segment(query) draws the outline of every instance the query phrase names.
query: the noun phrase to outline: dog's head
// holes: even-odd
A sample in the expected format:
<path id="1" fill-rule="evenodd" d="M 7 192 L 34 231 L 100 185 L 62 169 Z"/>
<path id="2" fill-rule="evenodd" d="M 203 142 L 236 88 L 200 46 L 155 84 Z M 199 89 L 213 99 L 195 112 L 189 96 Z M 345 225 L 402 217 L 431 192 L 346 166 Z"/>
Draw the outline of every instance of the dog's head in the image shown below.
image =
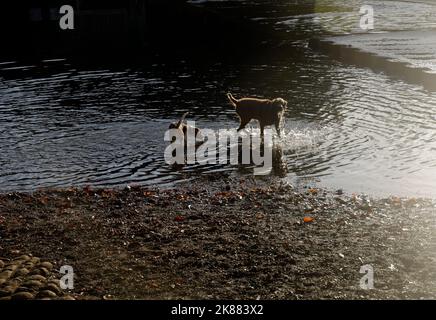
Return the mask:
<path id="1" fill-rule="evenodd" d="M 281 98 L 276 98 L 272 100 L 272 105 L 278 110 L 284 111 L 286 109 L 287 105 L 287 101 Z"/>
<path id="2" fill-rule="evenodd" d="M 172 122 L 171 124 L 170 122 L 169 129 L 178 129 L 180 125 L 179 122 Z"/>
<path id="3" fill-rule="evenodd" d="M 169 129 L 179 129 L 182 125 L 183 122 L 185 118 L 188 114 L 188 112 L 185 112 L 182 116 L 180 120 L 176 122 L 174 122 L 169 125 Z"/>

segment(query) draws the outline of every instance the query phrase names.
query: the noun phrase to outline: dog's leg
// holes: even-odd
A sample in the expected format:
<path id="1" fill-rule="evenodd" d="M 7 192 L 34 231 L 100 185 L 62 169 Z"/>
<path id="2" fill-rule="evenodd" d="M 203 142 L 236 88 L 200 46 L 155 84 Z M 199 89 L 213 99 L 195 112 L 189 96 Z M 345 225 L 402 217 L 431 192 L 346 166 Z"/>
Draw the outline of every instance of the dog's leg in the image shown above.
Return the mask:
<path id="1" fill-rule="evenodd" d="M 260 129 L 262 139 L 264 136 L 264 129 L 265 125 L 262 123 L 260 123 Z"/>
<path id="2" fill-rule="evenodd" d="M 282 133 L 280 122 L 280 120 L 276 120 L 275 122 L 275 126 L 278 137 L 281 137 Z"/>
<path id="3" fill-rule="evenodd" d="M 249 122 L 252 119 L 248 119 L 240 117 L 240 124 L 238 129 L 236 130 L 239 131 L 245 128 L 245 127 Z"/>
<path id="4" fill-rule="evenodd" d="M 261 122 L 259 122 L 260 128 L 260 134 L 261 142 L 260 140 L 261 146 L 261 148 L 264 148 L 264 132 L 265 124 Z"/>

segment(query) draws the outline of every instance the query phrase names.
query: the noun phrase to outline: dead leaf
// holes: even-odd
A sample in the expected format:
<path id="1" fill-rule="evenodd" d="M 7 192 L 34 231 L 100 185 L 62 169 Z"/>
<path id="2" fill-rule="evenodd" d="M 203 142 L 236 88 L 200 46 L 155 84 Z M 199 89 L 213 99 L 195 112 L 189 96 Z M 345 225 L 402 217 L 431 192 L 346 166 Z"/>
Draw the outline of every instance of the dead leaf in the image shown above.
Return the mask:
<path id="1" fill-rule="evenodd" d="M 308 192 L 314 195 L 316 195 L 318 192 L 318 190 L 314 188 L 310 188 L 309 190 L 308 188 Z"/>
<path id="2" fill-rule="evenodd" d="M 178 215 L 180 216 L 176 216 L 175 218 L 175 222 L 176 221 L 180 222 L 185 220 L 185 217 Z"/>

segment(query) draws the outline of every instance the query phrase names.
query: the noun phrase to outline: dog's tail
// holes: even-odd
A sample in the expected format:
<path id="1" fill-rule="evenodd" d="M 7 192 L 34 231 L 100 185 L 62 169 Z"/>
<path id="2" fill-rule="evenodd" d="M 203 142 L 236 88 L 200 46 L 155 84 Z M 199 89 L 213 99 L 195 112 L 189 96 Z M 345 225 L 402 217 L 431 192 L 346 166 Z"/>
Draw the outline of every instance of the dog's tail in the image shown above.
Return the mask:
<path id="1" fill-rule="evenodd" d="M 185 118 L 188 114 L 190 112 L 185 112 L 177 123 L 176 125 L 176 129 L 177 127 L 178 129 L 183 122 Z"/>
<path id="2" fill-rule="evenodd" d="M 237 106 L 237 104 L 238 100 L 233 97 L 231 93 L 227 93 L 227 96 L 231 104 L 235 107 Z"/>

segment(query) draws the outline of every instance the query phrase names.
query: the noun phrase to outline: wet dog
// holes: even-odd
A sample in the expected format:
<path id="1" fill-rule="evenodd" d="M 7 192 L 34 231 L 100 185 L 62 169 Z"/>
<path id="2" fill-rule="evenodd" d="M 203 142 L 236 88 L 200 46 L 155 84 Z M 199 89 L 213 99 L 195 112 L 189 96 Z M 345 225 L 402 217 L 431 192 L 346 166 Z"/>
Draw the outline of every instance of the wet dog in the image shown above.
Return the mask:
<path id="1" fill-rule="evenodd" d="M 281 98 L 276 98 L 272 100 L 268 99 L 247 98 L 235 99 L 230 92 L 227 96 L 230 102 L 235 108 L 237 113 L 240 118 L 240 125 L 238 131 L 242 130 L 252 119 L 258 120 L 260 125 L 261 135 L 262 137 L 264 134 L 264 130 L 265 126 L 274 125 L 279 136 L 281 135 L 283 114 L 287 106 L 287 101 Z"/>
<path id="2" fill-rule="evenodd" d="M 180 134 L 183 134 L 183 146 L 184 154 L 183 152 L 184 163 L 177 162 L 173 163 L 173 168 L 177 169 L 181 169 L 187 161 L 187 155 L 189 151 L 188 145 L 189 141 L 188 138 L 188 134 L 194 133 L 195 150 L 202 144 L 204 143 L 202 134 L 200 129 L 196 127 L 189 125 L 185 123 L 185 119 L 189 112 L 185 112 L 182 116 L 179 121 L 171 123 L 170 122 L 169 129 L 175 129 L 180 131 Z M 171 143 L 177 142 L 177 137 L 173 135 Z M 196 140 L 200 139 L 201 141 Z"/>
<path id="3" fill-rule="evenodd" d="M 185 140 L 187 139 L 188 128 L 190 128 L 197 138 L 201 138 L 201 133 L 199 128 L 190 126 L 187 125 L 184 120 L 188 114 L 188 112 L 187 112 L 185 113 L 184 113 L 179 121 L 171 123 L 169 126 L 169 129 L 176 129 L 181 130 L 182 134 L 183 133 Z"/>

